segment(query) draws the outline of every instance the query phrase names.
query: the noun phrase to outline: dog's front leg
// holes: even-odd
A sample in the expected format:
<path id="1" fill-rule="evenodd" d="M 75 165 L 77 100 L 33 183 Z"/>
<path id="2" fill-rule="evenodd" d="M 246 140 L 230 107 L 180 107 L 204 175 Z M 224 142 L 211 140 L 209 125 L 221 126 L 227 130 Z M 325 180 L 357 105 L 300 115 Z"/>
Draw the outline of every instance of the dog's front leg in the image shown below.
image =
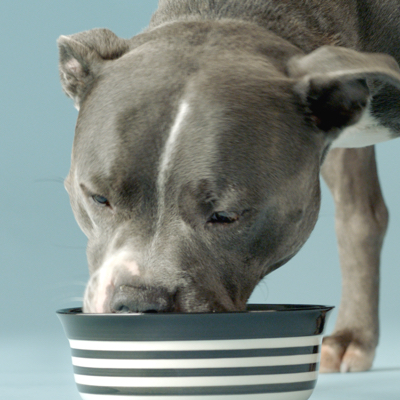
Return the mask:
<path id="1" fill-rule="evenodd" d="M 342 275 L 342 295 L 337 320 L 333 334 L 323 340 L 320 372 L 351 372 L 368 370 L 372 366 L 379 335 L 378 307 L 379 295 L 379 266 L 381 249 L 388 222 L 388 213 L 382 195 L 377 173 L 374 146 L 357 149 L 334 149 L 328 155 L 322 169 L 322 174 L 333 196 L 336 208 L 335 219 Z"/>

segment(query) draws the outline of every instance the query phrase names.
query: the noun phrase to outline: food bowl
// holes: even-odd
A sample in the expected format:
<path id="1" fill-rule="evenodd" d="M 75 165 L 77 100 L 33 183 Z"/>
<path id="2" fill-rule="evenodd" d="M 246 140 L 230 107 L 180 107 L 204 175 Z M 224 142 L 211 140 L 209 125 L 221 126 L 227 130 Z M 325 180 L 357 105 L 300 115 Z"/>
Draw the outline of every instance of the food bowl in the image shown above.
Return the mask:
<path id="1" fill-rule="evenodd" d="M 253 304 L 245 312 L 211 313 L 84 314 L 80 308 L 59 310 L 57 313 L 62 323 L 71 348 L 75 380 L 82 399 L 89 400 L 122 400 L 126 399 L 147 400 L 175 399 L 184 400 L 191 399 L 224 400 L 228 399 L 259 400 L 304 400 L 310 397 L 317 381 L 322 337 L 327 318 L 333 307 L 309 305 L 265 305 Z"/>

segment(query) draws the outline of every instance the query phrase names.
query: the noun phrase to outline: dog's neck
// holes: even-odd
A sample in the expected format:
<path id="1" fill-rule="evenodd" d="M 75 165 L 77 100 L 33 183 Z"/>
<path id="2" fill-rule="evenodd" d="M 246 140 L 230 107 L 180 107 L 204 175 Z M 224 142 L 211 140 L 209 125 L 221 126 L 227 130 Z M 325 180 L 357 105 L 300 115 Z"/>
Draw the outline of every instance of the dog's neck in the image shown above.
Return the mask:
<path id="1" fill-rule="evenodd" d="M 356 9 L 353 1 L 343 0 L 313 0 L 294 2 L 284 2 L 280 0 L 256 0 L 250 1 L 242 0 L 160 0 L 158 9 L 151 20 L 150 29 L 162 24 L 177 21 L 196 21 L 230 19 L 251 22 L 263 27 L 294 44 L 305 52 L 309 52 L 323 45 L 339 45 L 351 47 L 355 47 L 358 39 L 355 33 L 356 17 Z"/>

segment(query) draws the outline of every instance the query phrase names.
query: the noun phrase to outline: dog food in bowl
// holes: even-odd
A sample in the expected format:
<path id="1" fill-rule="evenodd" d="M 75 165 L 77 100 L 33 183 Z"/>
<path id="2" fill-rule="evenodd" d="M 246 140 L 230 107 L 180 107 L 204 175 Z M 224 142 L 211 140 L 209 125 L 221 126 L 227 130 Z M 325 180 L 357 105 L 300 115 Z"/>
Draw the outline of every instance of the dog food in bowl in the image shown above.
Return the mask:
<path id="1" fill-rule="evenodd" d="M 79 309 L 66 309 L 57 311 L 70 344 L 75 380 L 82 399 L 87 400 L 119 400 L 128 399 L 151 400 L 174 399 L 185 400 L 190 399 L 225 400 L 229 399 L 252 400 L 305 400 L 310 397 L 317 381 L 322 336 L 328 315 L 333 307 L 309 305 L 249 305 L 247 312 L 217 313 L 104 314 L 85 314 Z"/>

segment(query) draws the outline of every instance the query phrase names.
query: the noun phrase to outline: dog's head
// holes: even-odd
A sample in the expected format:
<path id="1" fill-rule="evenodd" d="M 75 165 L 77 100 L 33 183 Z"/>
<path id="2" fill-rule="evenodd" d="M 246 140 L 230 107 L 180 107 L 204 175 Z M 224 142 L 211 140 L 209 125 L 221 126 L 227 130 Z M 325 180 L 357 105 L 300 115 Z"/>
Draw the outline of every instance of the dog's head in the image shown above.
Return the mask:
<path id="1" fill-rule="evenodd" d="M 344 128 L 357 122 L 368 104 L 369 92 L 365 78 L 385 76 L 388 81 L 395 79 L 396 67 L 390 58 L 362 54 L 340 48 L 324 48 L 305 56 L 296 48 L 274 35 L 245 23 L 179 22 L 145 32 L 129 40 L 120 39 L 108 30 L 94 30 L 59 39 L 61 80 L 66 93 L 73 98 L 79 111 L 73 148 L 71 169 L 65 183 L 77 221 L 89 240 L 87 253 L 91 277 L 85 294 L 84 311 L 89 312 L 183 311 L 189 312 L 242 310 L 254 288 L 264 276 L 289 260 L 303 245 L 315 225 L 320 204 L 319 169 L 326 151 Z"/>

